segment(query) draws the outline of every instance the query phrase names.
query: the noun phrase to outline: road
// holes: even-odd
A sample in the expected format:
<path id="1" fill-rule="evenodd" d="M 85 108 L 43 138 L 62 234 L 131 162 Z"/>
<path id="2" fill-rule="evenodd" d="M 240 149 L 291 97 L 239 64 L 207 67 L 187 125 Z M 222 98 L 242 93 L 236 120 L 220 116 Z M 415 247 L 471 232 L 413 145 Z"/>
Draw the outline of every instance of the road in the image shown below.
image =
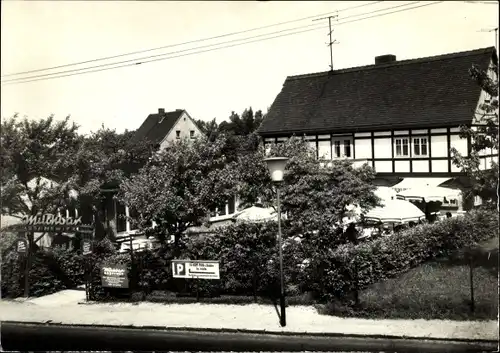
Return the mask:
<path id="1" fill-rule="evenodd" d="M 3 321 L 1 326 L 2 348 L 7 351 L 53 351 L 57 350 L 70 351 L 187 351 L 260 351 L 327 351 L 402 352 L 468 352 L 493 351 L 498 348 L 496 342 L 488 341 L 468 341 L 428 339 L 408 339 L 315 335 L 277 334 L 263 334 L 236 332 L 227 333 L 181 329 L 177 330 L 143 329 L 125 327 L 81 326 L 74 326 L 54 324 L 38 324 L 7 322 Z"/>

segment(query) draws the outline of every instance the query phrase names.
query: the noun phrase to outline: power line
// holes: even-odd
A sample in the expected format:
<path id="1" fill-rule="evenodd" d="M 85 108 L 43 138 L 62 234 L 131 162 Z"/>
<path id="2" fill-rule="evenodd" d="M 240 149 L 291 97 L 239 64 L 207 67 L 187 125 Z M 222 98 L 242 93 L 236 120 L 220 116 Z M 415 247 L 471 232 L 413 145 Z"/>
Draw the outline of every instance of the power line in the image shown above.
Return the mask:
<path id="1" fill-rule="evenodd" d="M 305 28 L 310 28 L 316 25 L 306 25 L 303 26 L 277 31 L 249 37 L 236 39 L 224 42 L 217 43 L 191 48 L 165 53 L 147 56 L 145 57 L 137 58 L 111 63 L 103 64 L 82 68 L 73 69 L 52 73 L 42 74 L 26 77 L 14 78 L 3 81 L 4 84 L 13 82 L 17 82 L 21 80 L 37 79 L 38 78 L 77 72 L 84 70 L 97 69 L 104 67 L 134 62 L 134 66 L 140 64 L 149 59 L 183 53 L 194 50 L 212 47 L 219 45 L 249 40 L 266 36 L 285 32 Z M 355 17 L 357 17 L 382 11 L 403 7 L 418 3 L 418 1 L 412 3 L 395 6 L 377 10 L 366 13 L 347 16 L 345 19 Z M 85 72 L 81 72 L 80 74 L 87 73 Z M 125 67 L 122 65 L 118 67 Z"/>
<path id="2" fill-rule="evenodd" d="M 157 58 L 145 61 L 141 61 L 119 65 L 118 65 L 124 62 L 118 62 L 110 65 L 117 65 L 117 66 L 102 68 L 97 68 L 94 70 L 90 70 L 92 68 L 83 68 L 77 70 L 89 70 L 84 72 L 70 73 L 61 75 L 62 72 L 50 74 L 51 75 L 57 75 L 59 76 L 43 77 L 39 77 L 43 75 L 33 76 L 33 79 L 27 78 L 22 78 L 5 81 L 4 85 L 26 83 L 43 80 L 53 79 L 89 73 L 109 70 L 148 63 L 166 60 L 196 54 L 243 45 L 277 38 L 311 31 L 321 29 L 328 28 L 324 26 L 321 27 L 317 27 L 295 32 L 283 34 L 266 38 L 248 41 L 240 43 L 209 49 L 162 58 Z M 344 24 L 355 22 L 400 12 L 407 11 L 427 6 L 435 5 L 442 2 L 442 1 L 435 2 L 403 9 L 365 17 L 358 19 L 340 22 L 337 26 Z M 352 17 L 365 15 L 373 12 L 353 16 Z M 393 7 L 387 8 L 384 10 L 395 8 Z M 266 35 L 277 33 L 275 32 L 269 33 Z M 200 49 L 198 48 L 193 48 L 189 50 Z M 312 25 L 304 26 L 305 27 L 309 27 Z M 101 67 L 106 65 L 100 65 Z"/>
<path id="3" fill-rule="evenodd" d="M 340 12 L 373 5 L 384 1 L 375 1 L 370 3 L 348 7 L 343 9 L 321 14 L 301 18 L 268 25 L 249 29 L 205 38 L 174 44 L 168 45 L 142 50 L 94 59 L 73 63 L 55 66 L 47 68 L 31 70 L 27 71 L 3 75 L 0 77 L 8 77 L 38 72 L 79 65 L 94 62 L 107 60 L 127 56 L 149 52 L 169 48 L 216 39 L 222 38 L 264 29 L 305 20 L 322 16 L 327 15 L 333 12 Z"/>
<path id="4" fill-rule="evenodd" d="M 194 50 L 207 48 L 216 46 L 218 45 L 250 40 L 267 36 L 273 34 L 281 33 L 295 30 L 305 28 L 316 27 L 319 25 L 308 25 L 267 33 L 258 35 L 244 38 L 235 39 L 223 42 L 205 45 L 166 53 L 152 55 L 144 57 L 131 59 L 126 60 L 112 63 L 105 64 L 101 64 L 93 66 L 82 68 L 66 70 L 54 73 L 42 74 L 19 78 L 15 78 L 2 81 L 5 83 L 11 82 L 19 80 L 43 77 L 47 77 L 53 75 L 69 73 L 98 68 L 133 62 L 138 64 L 142 63 L 142 60 L 146 60 L 161 57 L 182 53 Z"/>

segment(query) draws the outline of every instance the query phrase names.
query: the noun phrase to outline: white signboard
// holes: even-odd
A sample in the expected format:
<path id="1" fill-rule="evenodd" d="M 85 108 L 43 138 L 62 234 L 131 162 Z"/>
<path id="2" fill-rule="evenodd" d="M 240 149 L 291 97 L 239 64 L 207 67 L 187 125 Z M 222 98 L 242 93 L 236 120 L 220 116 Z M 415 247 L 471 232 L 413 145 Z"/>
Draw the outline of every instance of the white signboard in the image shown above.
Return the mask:
<path id="1" fill-rule="evenodd" d="M 172 270 L 174 278 L 184 278 L 207 279 L 220 279 L 219 266 L 219 261 L 203 260 L 172 260 Z"/>

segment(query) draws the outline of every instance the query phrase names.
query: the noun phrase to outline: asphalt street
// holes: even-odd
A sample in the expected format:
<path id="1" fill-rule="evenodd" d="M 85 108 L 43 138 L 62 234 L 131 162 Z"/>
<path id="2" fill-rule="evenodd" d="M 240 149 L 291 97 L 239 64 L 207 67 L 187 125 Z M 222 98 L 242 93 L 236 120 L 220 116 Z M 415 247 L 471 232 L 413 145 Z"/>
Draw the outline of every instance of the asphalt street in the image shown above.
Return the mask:
<path id="1" fill-rule="evenodd" d="M 2 348 L 7 351 L 118 351 L 231 351 L 237 352 L 288 351 L 293 352 L 302 351 L 321 351 L 338 352 L 342 351 L 385 352 L 471 352 L 494 351 L 498 349 L 497 342 L 487 341 L 461 341 L 455 340 L 387 338 L 316 335 L 274 334 L 261 334 L 238 332 L 218 332 L 187 330 L 142 329 L 125 327 L 75 326 L 52 324 L 39 324 L 8 322 L 2 322 L 1 328 Z"/>

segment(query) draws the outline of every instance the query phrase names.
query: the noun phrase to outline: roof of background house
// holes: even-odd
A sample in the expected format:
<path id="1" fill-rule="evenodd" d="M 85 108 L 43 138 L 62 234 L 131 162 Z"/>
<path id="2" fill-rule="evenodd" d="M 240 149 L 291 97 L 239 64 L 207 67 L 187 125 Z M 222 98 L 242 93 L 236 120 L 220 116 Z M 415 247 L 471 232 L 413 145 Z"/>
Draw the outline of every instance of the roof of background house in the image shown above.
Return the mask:
<path id="1" fill-rule="evenodd" d="M 173 127 L 179 118 L 186 110 L 179 109 L 174 111 L 161 113 L 150 114 L 136 131 L 134 135 L 134 140 L 136 141 L 146 139 L 154 143 L 160 143 L 165 137 Z"/>
<path id="2" fill-rule="evenodd" d="M 495 48 L 490 47 L 470 51 L 409 60 L 398 61 L 332 71 L 287 77 L 281 91 L 276 98 L 259 129 L 261 135 L 300 133 L 355 131 L 375 129 L 442 126 L 470 123 L 477 105 L 481 90 L 477 83 L 470 77 L 468 71 L 474 63 L 483 69 L 487 68 L 491 59 L 497 60 Z"/>

